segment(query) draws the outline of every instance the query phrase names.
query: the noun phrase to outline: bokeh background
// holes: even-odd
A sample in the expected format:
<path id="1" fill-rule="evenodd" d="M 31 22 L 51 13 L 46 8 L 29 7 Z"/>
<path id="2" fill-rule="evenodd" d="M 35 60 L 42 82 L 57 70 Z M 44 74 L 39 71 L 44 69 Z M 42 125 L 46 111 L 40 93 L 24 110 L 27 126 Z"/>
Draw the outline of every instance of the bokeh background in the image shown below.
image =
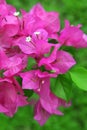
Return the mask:
<path id="1" fill-rule="evenodd" d="M 72 96 L 72 106 L 69 108 L 63 109 L 63 111 L 65 115 L 63 116 L 51 116 L 45 125 L 41 127 L 33 118 L 33 109 L 28 106 L 23 108 L 19 108 L 18 112 L 15 114 L 13 118 L 11 118 L 7 117 L 2 114 L 0 114 L 0 130 L 87 130 L 87 92 L 82 91 L 77 88 L 74 88 Z M 25 10 L 29 11 L 32 6 L 39 2 L 40 2 L 47 11 L 57 11 L 60 13 L 60 17 L 62 25 L 63 25 L 64 21 L 64 19 L 66 19 L 70 20 L 71 24 L 77 25 L 79 23 L 83 25 L 83 27 L 82 28 L 85 33 L 87 33 L 87 0 L 7 0 L 7 2 L 15 6 L 18 10 L 21 8 L 25 9 Z M 87 49 L 80 49 L 77 54 L 78 58 L 78 60 L 77 62 L 81 65 L 87 68 Z"/>

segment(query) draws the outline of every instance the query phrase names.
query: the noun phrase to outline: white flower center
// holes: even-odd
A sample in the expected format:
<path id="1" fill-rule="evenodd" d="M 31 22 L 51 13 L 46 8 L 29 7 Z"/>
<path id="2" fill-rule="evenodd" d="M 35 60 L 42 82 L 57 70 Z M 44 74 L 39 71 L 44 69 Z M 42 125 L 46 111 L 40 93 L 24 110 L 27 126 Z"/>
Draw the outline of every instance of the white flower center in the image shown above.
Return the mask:
<path id="1" fill-rule="evenodd" d="M 39 35 L 41 33 L 39 32 L 34 32 L 35 35 Z"/>
<path id="2" fill-rule="evenodd" d="M 14 12 L 14 16 L 19 16 L 20 14 L 20 12 Z"/>
<path id="3" fill-rule="evenodd" d="M 27 37 L 26 38 L 26 42 L 30 42 L 31 41 L 31 37 L 29 36 Z"/>

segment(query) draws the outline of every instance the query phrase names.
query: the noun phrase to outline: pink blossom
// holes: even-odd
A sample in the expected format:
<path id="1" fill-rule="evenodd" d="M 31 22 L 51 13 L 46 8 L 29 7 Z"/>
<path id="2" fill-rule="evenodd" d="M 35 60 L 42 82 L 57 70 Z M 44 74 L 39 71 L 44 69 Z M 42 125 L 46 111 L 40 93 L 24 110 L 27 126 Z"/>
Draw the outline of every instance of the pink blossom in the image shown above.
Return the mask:
<path id="1" fill-rule="evenodd" d="M 18 33 L 19 29 L 19 18 L 18 18 L 13 14 L 17 11 L 16 10 L 13 6 L 9 5 L 4 1 L 6 0 L 2 0 L 1 2 L 0 0 L 0 48 L 4 49 L 5 48 L 9 48 L 11 46 L 10 39 L 10 38 Z"/>
<path id="2" fill-rule="evenodd" d="M 50 79 L 52 78 L 56 78 L 59 74 L 63 74 L 65 73 L 72 67 L 76 64 L 76 62 L 72 55 L 67 52 L 62 50 L 61 46 L 72 46 L 76 48 L 80 48 L 87 47 L 87 35 L 80 29 L 81 25 L 76 26 L 70 25 L 69 21 L 65 20 L 65 27 L 60 32 L 60 23 L 59 14 L 56 12 L 48 12 L 44 10 L 44 9 L 39 3 L 34 6 L 28 13 L 26 11 L 22 10 L 21 9 L 21 16 L 19 16 L 20 12 L 16 11 L 15 7 L 11 6 L 12 5 L 7 4 L 5 0 L 0 0 L 0 113 L 4 113 L 6 115 L 11 117 L 16 113 L 18 108 L 21 106 L 29 105 L 34 106 L 34 119 L 37 120 L 40 125 L 43 125 L 51 115 L 55 114 L 56 115 L 63 115 L 63 114 L 60 110 L 60 106 L 67 107 L 71 105 L 70 101 L 68 104 L 65 100 L 64 100 L 58 97 L 53 93 L 52 92 L 50 86 L 51 88 Z M 34 93 L 38 95 L 38 99 L 33 100 L 35 99 L 32 98 L 30 102 L 28 103 L 27 99 L 24 95 L 25 90 L 23 89 L 28 89 L 33 91 Z M 30 63 L 28 63 L 28 58 L 30 58 L 29 61 L 31 62 L 32 58 L 34 59 L 36 64 L 34 66 Z M 19 84 L 19 79 L 21 79 L 22 77 L 22 85 Z M 32 69 L 30 71 L 30 65 Z M 54 42 L 54 40 L 56 41 L 58 42 Z M 51 43 L 51 41 L 53 42 L 55 43 Z"/>
<path id="3" fill-rule="evenodd" d="M 34 111 L 34 119 L 38 121 L 37 122 L 41 125 L 45 125 L 44 124 L 51 115 L 55 114 L 59 115 L 63 115 L 63 113 L 59 110 L 57 109 L 61 106 L 68 107 L 70 106 L 70 103 L 67 103 L 63 100 L 55 96 L 54 94 L 50 93 L 48 94 L 45 90 L 45 95 L 43 95 L 44 90 L 43 92 L 42 90 L 42 95 L 46 97 L 40 97 L 40 100 L 38 100 L 35 106 Z"/>
<path id="4" fill-rule="evenodd" d="M 58 36 L 57 33 L 59 31 L 60 25 L 58 16 L 59 16 L 57 12 L 46 12 L 40 4 L 37 4 L 32 10 L 28 13 L 23 10 L 21 12 L 23 17 L 21 18 L 19 24 L 20 22 L 20 28 L 16 38 L 16 40 L 14 36 L 12 40 L 13 41 L 13 45 L 15 46 L 19 46 L 19 47 L 22 51 L 23 53 L 34 56 L 35 57 L 41 58 L 44 54 L 49 53 L 50 49 L 52 45 L 51 46 L 48 42 L 48 38 L 56 38 L 56 40 Z M 44 12 L 44 14 L 38 15 L 41 13 L 39 12 Z"/>
<path id="5" fill-rule="evenodd" d="M 11 5 L 7 4 L 6 1 L 7 0 L 0 0 L 0 9 L 1 9 L 0 13 L 1 15 L 6 14 L 4 15 L 9 14 L 14 14 L 12 13 L 16 12 L 16 8 Z"/>
<path id="6" fill-rule="evenodd" d="M 11 36 L 17 33 L 17 32 L 19 28 L 19 24 L 18 20 L 19 22 L 18 18 L 13 14 L 17 11 L 16 10 L 13 6 L 9 5 L 4 1 L 1 1 L 0 4 L 0 11 L 1 9 L 0 14 L 0 25 L 1 29 L 5 30 L 4 34 L 5 33 L 9 33 L 10 37 Z"/>
<path id="7" fill-rule="evenodd" d="M 6 79 L 1 79 L 0 77 L 0 111 L 7 115 L 7 116 L 11 116 L 12 117 L 17 110 L 19 106 L 23 106 L 28 104 L 27 100 L 26 102 L 26 97 L 23 96 L 25 95 L 21 95 L 20 92 L 15 85 L 14 85 L 12 80 L 8 79 L 4 78 Z"/>
<path id="8" fill-rule="evenodd" d="M 20 49 L 21 49 L 23 53 L 30 55 L 33 55 L 31 56 L 39 58 L 43 56 L 44 54 L 49 53 L 50 49 L 52 45 L 51 45 L 46 41 L 42 40 L 38 40 L 37 38 L 37 40 L 33 39 L 30 40 L 32 41 L 27 41 L 31 38 L 30 37 L 26 37 L 24 36 L 20 38 L 19 38 L 16 43 L 16 45 L 18 45 Z"/>
<path id="9" fill-rule="evenodd" d="M 43 108 L 41 105 L 40 101 L 38 101 L 35 106 L 34 111 L 34 119 L 37 120 L 40 125 L 44 125 L 45 121 L 46 122 L 50 115 L 50 113 L 49 113 L 44 109 Z"/>
<path id="10" fill-rule="evenodd" d="M 20 75 L 22 78 L 23 79 L 22 84 L 22 88 L 25 89 L 32 89 L 38 92 L 38 90 L 39 92 L 42 86 L 44 89 L 44 86 L 49 86 L 49 79 L 50 75 L 46 72 L 45 74 L 45 72 L 41 72 L 38 70 L 30 70 L 32 71 L 21 73 Z"/>
<path id="11" fill-rule="evenodd" d="M 47 70 L 50 70 L 57 74 L 61 74 L 66 73 L 74 64 L 75 66 L 75 62 L 76 63 L 74 59 L 68 52 L 60 50 L 58 52 L 57 48 L 55 48 L 49 57 L 43 58 L 40 60 L 39 65 L 40 66 L 44 65 Z"/>
<path id="12" fill-rule="evenodd" d="M 30 14 L 33 15 L 39 19 L 44 23 L 44 27 L 43 25 L 44 29 L 46 29 L 49 33 L 49 34 L 58 32 L 60 28 L 60 24 L 59 15 L 57 12 L 46 12 L 43 7 L 39 4 L 35 5 L 30 11 Z"/>
<path id="13" fill-rule="evenodd" d="M 4 33 L 6 33 L 3 35 L 12 36 L 16 35 L 19 29 L 19 25 L 17 17 L 10 15 L 8 15 L 6 16 L 2 19 L 1 24 L 0 26 L 3 31 L 4 29 Z"/>
<path id="14" fill-rule="evenodd" d="M 41 30 L 45 30 L 48 34 L 48 38 L 56 38 L 56 39 L 58 38 L 57 33 L 58 32 L 60 28 L 60 24 L 59 15 L 57 12 L 46 12 L 40 4 L 38 4 L 32 8 L 30 12 L 27 13 L 26 11 L 22 10 L 21 12 L 23 17 L 21 18 L 20 23 L 21 28 L 20 29 L 19 33 L 20 37 L 23 36 L 31 36 L 32 38 L 32 35 L 36 32 L 40 31 Z"/>
<path id="15" fill-rule="evenodd" d="M 70 103 L 66 103 L 66 101 L 62 100 L 64 99 L 59 98 L 56 96 L 51 92 L 47 93 L 47 91 L 45 97 L 43 97 L 43 93 L 46 91 L 44 89 L 44 92 L 41 91 L 42 96 L 40 96 L 40 100 L 41 104 L 45 110 L 51 114 L 63 115 L 63 113 L 59 110 L 58 110 L 60 106 L 62 106 L 66 107 L 70 106 Z"/>
<path id="16" fill-rule="evenodd" d="M 42 106 L 48 113 L 52 114 L 63 115 L 63 113 L 59 110 L 57 109 L 61 106 L 64 106 L 65 107 L 69 105 L 70 104 L 65 103 L 67 102 L 65 101 L 64 100 L 59 98 L 52 93 L 50 89 L 50 83 L 49 79 L 45 79 L 44 81 L 44 85 L 41 86 L 40 89 L 37 89 L 36 92 L 39 96 L 40 98 L 40 102 Z"/>
<path id="17" fill-rule="evenodd" d="M 43 26 L 43 22 L 38 18 L 34 17 L 34 15 L 31 15 L 30 12 L 28 13 L 24 11 L 22 11 L 22 16 L 23 16 L 20 22 L 21 22 L 21 29 L 20 27 L 21 31 L 20 29 L 20 34 L 25 35 L 32 35 L 35 31 L 36 33 L 36 30 L 40 29 L 44 29 Z"/>
<path id="18" fill-rule="evenodd" d="M 4 74 L 5 76 L 9 77 L 16 74 L 26 67 L 27 63 L 27 57 L 26 56 L 22 54 L 18 55 L 15 55 L 11 57 L 9 57 L 2 51 L 0 51 L 0 60 L 1 58 L 0 63 L 0 69 L 3 69 L 5 71 Z"/>
<path id="19" fill-rule="evenodd" d="M 84 37 L 84 34 L 82 30 L 80 30 L 80 26 L 79 25 L 77 26 L 70 25 L 69 21 L 66 20 L 65 23 L 65 28 L 62 30 L 58 39 L 61 44 L 63 45 L 72 46 L 78 48 L 82 48 L 87 47 L 87 41 Z"/>

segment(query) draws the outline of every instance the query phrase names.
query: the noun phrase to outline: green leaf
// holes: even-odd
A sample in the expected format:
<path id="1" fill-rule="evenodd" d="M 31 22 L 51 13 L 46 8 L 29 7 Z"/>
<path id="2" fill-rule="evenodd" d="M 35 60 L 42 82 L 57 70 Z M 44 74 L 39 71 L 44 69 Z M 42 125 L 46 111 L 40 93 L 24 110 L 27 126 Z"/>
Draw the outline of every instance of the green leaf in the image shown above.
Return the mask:
<path id="1" fill-rule="evenodd" d="M 60 75 L 57 77 L 56 82 L 55 79 L 51 79 L 51 87 L 54 94 L 59 97 L 67 101 L 67 103 L 70 99 L 72 95 L 72 92 L 73 84 L 69 74 L 67 73 L 68 74 Z"/>
<path id="2" fill-rule="evenodd" d="M 57 44 L 59 42 L 55 39 L 50 39 L 49 37 L 48 42 L 53 44 Z"/>
<path id="3" fill-rule="evenodd" d="M 16 79 L 21 86 L 22 86 L 22 78 L 18 76 L 16 76 Z"/>
<path id="4" fill-rule="evenodd" d="M 33 90 L 24 89 L 23 92 L 24 90 L 24 95 L 28 97 L 29 99 L 33 94 L 34 93 Z M 22 78 L 17 76 L 16 79 L 21 86 L 22 86 Z"/>
<path id="5" fill-rule="evenodd" d="M 33 90 L 24 89 L 24 95 L 30 98 L 33 94 L 34 93 Z"/>
<path id="6" fill-rule="evenodd" d="M 77 54 L 77 52 L 76 48 L 75 48 L 71 46 L 61 46 L 60 49 L 61 50 L 67 51 L 68 52 L 74 56 L 78 55 Z"/>
<path id="7" fill-rule="evenodd" d="M 4 70 L 0 70 L 0 77 L 3 77 L 3 74 Z"/>
<path id="8" fill-rule="evenodd" d="M 25 70 L 31 70 L 36 63 L 35 59 L 31 57 L 29 57 L 28 60 L 28 64 Z"/>
<path id="9" fill-rule="evenodd" d="M 71 76 L 73 82 L 81 89 L 87 91 L 87 70 L 85 68 L 81 67 L 76 67 L 72 68 L 69 72 Z"/>

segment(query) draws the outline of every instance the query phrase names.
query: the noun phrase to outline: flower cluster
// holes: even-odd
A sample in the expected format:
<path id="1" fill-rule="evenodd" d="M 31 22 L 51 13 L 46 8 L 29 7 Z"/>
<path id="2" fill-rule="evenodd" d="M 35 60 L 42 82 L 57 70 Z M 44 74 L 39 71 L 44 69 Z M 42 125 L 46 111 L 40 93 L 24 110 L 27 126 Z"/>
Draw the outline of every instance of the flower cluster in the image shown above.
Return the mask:
<path id="1" fill-rule="evenodd" d="M 61 49 L 63 45 L 66 46 L 72 46 L 76 48 L 82 48 L 87 47 L 87 35 L 83 33 L 84 32 L 80 29 L 81 25 L 76 26 L 70 25 L 69 21 L 65 19 L 65 25 L 64 29 L 60 30 L 60 23 L 59 14 L 56 12 L 46 12 L 40 4 L 35 5 L 32 9 L 28 12 L 21 10 L 21 12 L 17 12 L 15 8 L 11 5 L 7 4 L 5 0 L 0 0 L 0 112 L 3 113 L 8 116 L 12 117 L 20 106 L 30 105 L 33 104 L 34 108 L 34 119 L 38 121 L 40 125 L 43 125 L 49 117 L 50 116 L 54 114 L 60 115 L 64 115 L 63 114 L 59 109 L 61 105 L 62 106 L 66 107 L 70 106 L 70 102 L 68 103 L 64 100 L 58 97 L 51 91 L 50 84 L 50 80 L 51 78 L 55 78 L 59 75 L 61 74 L 65 74 L 70 68 L 76 64 L 76 62 L 72 55 L 68 53 L 68 52 Z M 34 100 L 36 101 L 30 100 L 28 102 L 28 98 L 29 97 L 25 96 L 24 90 L 28 89 L 32 91 L 38 95 L 38 99 Z M 33 65 L 31 71 L 26 69 L 28 65 L 28 60 L 30 57 L 35 60 L 35 64 Z M 22 86 L 18 81 L 18 77 L 22 79 Z M 58 43 L 55 44 L 51 41 L 54 40 Z"/>

